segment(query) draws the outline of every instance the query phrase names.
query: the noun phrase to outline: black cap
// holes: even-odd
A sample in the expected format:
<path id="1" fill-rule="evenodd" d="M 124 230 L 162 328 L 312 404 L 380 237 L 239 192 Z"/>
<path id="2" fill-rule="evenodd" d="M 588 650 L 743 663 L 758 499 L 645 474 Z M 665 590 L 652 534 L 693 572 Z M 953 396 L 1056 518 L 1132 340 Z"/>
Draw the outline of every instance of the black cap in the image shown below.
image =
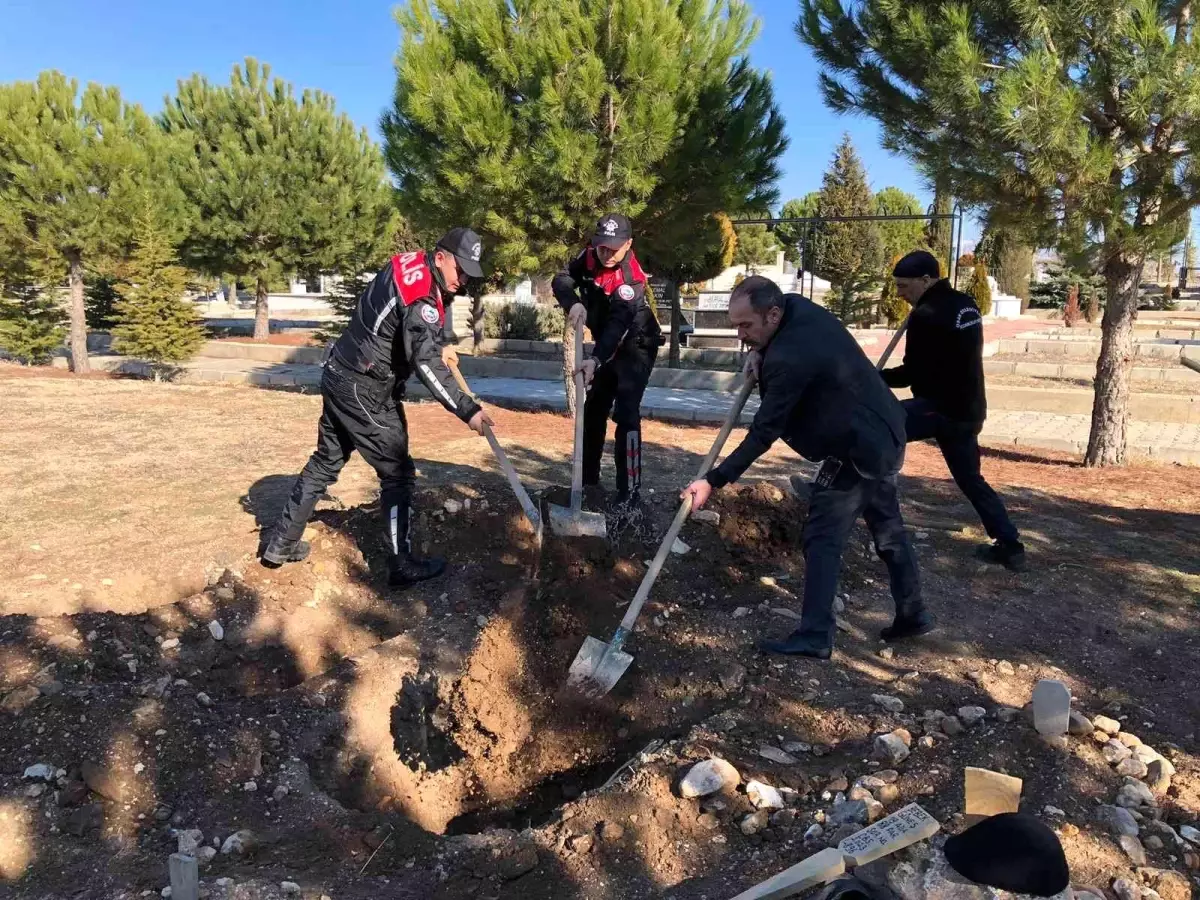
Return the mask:
<path id="1" fill-rule="evenodd" d="M 897 278 L 915 278 L 928 277 L 936 279 L 941 277 L 939 262 L 930 252 L 918 250 L 908 253 L 897 262 L 893 270 L 893 276 Z"/>
<path id="2" fill-rule="evenodd" d="M 1070 880 L 1068 865 L 1059 839 L 1049 827 L 1033 816 L 1022 813 L 1005 813 L 985 819 L 966 831 L 947 840 L 944 847 L 945 857 L 955 871 L 974 882 L 1015 893 L 1046 897 L 1054 896 L 1066 888 Z"/>
<path id="3" fill-rule="evenodd" d="M 436 247 L 454 255 L 465 274 L 472 278 L 480 278 L 484 275 L 480 262 L 482 251 L 482 242 L 477 233 L 467 227 L 455 227 L 445 234 L 437 243 Z"/>
<path id="4" fill-rule="evenodd" d="M 622 246 L 633 237 L 632 225 L 627 217 L 618 213 L 608 213 L 599 220 L 591 242 L 593 247 L 603 246 L 614 250 Z"/>

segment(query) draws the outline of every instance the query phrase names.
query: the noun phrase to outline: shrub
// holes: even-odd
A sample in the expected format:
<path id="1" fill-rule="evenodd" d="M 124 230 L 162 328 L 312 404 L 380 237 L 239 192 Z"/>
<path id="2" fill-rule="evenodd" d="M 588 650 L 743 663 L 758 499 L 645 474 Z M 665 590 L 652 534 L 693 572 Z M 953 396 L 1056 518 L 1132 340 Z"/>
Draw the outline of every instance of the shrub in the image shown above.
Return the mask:
<path id="1" fill-rule="evenodd" d="M 556 305 L 548 305 L 511 302 L 502 304 L 487 304 L 484 313 L 484 337 L 491 339 L 518 340 L 542 340 L 561 337 L 565 320 L 561 309 Z"/>

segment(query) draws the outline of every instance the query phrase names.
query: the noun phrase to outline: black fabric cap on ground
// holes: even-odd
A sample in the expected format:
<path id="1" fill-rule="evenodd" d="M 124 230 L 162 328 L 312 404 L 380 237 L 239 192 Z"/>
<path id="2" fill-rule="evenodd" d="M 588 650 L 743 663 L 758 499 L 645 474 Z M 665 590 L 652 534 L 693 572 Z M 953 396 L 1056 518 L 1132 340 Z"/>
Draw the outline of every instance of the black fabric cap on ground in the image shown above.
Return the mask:
<path id="1" fill-rule="evenodd" d="M 955 871 L 974 882 L 1012 892 L 1047 897 L 1060 893 L 1070 884 L 1069 868 L 1059 839 L 1051 829 L 1035 817 L 1024 813 L 1006 813 L 987 818 L 966 831 L 947 840 L 944 849 L 945 856 Z"/>

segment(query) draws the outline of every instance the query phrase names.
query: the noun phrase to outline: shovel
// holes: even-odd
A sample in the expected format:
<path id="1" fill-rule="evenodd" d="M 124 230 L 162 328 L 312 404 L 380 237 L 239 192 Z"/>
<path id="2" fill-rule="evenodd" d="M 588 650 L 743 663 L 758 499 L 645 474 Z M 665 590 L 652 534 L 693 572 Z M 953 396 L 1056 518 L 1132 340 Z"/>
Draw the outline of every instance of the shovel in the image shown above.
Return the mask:
<path id="1" fill-rule="evenodd" d="M 588 636 L 569 669 L 567 685 L 593 698 L 609 693 L 633 661 L 633 656 L 623 651 L 623 644 L 632 630 L 643 605 L 684 523 L 691 511 L 691 500 L 689 496 L 681 505 L 637 591 L 635 596 L 609 643 Z M 736 423 L 754 385 L 754 380 L 748 377 L 741 388 L 717 437 L 700 467 L 697 478 L 703 478 L 712 466 Z"/>
<path id="2" fill-rule="evenodd" d="M 580 370 L 582 363 L 583 324 L 578 324 L 575 329 L 574 356 L 575 412 L 574 416 L 575 434 L 570 507 L 549 504 L 549 517 L 551 529 L 555 534 L 566 537 L 596 537 L 605 539 L 607 535 L 607 522 L 603 513 L 588 512 L 582 511 L 582 457 L 584 420 L 582 414 L 586 393 L 583 376 Z"/>
<path id="3" fill-rule="evenodd" d="M 877 370 L 882 371 L 900 340 L 904 335 L 908 327 L 911 316 L 911 312 L 910 314 L 899 327 L 889 342 L 883 353 L 876 364 Z"/>
<path id="4" fill-rule="evenodd" d="M 490 426 L 484 423 L 484 433 L 498 462 L 514 491 L 524 513 L 534 530 L 535 534 L 536 549 L 540 555 L 543 541 L 543 521 L 537 509 L 495 436 Z M 466 394 L 474 396 L 455 363 L 451 362 L 448 366 L 460 388 Z"/>

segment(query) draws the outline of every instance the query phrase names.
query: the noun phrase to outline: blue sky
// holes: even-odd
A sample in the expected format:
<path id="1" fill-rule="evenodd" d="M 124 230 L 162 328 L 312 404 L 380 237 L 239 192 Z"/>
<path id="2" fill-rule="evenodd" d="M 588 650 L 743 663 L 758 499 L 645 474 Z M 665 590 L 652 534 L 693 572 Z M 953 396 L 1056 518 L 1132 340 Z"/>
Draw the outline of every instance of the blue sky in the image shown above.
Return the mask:
<path id="1" fill-rule="evenodd" d="M 378 137 L 377 119 L 390 100 L 393 83 L 392 60 L 399 40 L 390 0 L 205 0 L 195 3 L 149 0 L 0 0 L 0 81 L 33 78 L 41 69 L 56 68 L 79 80 L 117 85 L 125 96 L 156 112 L 179 79 L 196 71 L 225 82 L 233 65 L 249 55 L 270 64 L 274 73 L 302 87 L 317 87 L 334 96 L 340 108 Z M 817 187 L 842 131 L 849 131 L 863 159 L 874 189 L 893 184 L 930 200 L 919 178 L 907 162 L 881 149 L 878 129 L 867 119 L 835 116 L 821 104 L 816 86 L 817 63 L 794 35 L 797 0 L 750 0 L 764 27 L 751 53 L 755 65 L 773 72 L 777 100 L 787 120 L 790 147 L 782 165 L 781 198 L 797 197 Z"/>

